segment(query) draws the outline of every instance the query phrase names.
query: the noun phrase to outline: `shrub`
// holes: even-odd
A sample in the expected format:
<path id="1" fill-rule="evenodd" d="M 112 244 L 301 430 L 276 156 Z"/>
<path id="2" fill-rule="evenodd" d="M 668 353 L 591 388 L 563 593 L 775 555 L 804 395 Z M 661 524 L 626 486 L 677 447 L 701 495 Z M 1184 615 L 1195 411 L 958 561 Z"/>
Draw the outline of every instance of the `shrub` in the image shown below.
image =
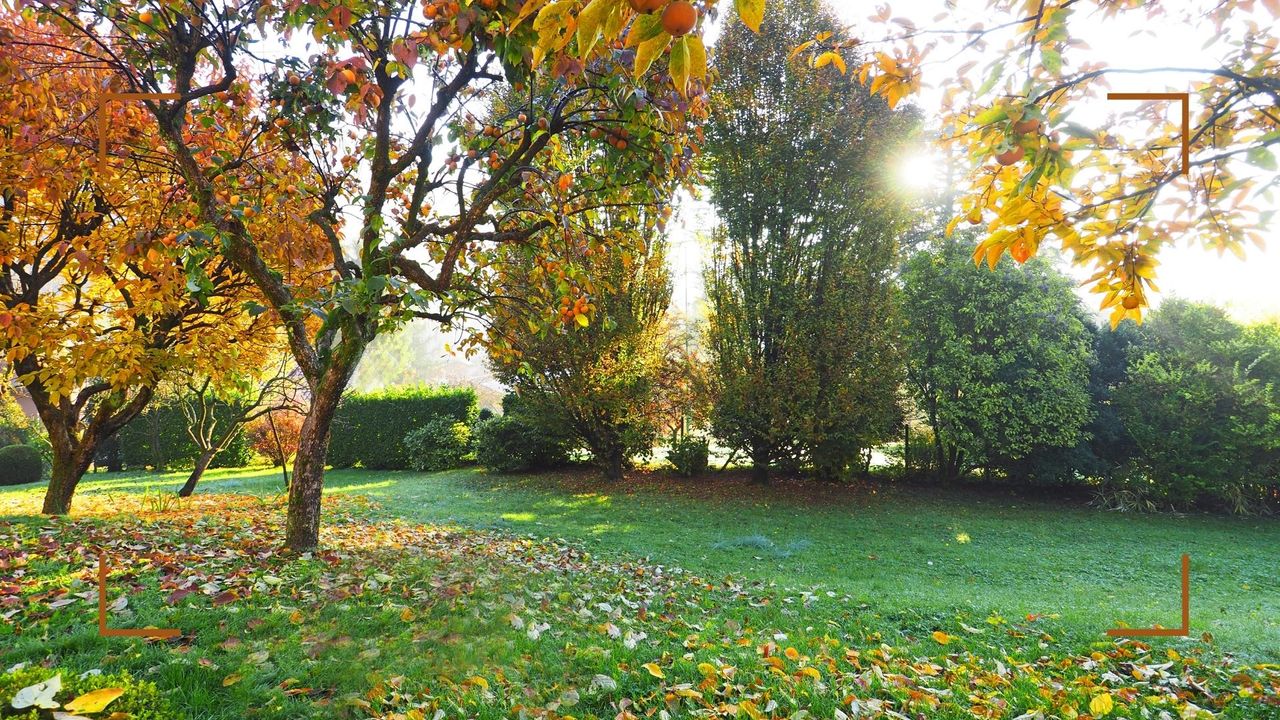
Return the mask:
<path id="1" fill-rule="evenodd" d="M 500 472 L 522 472 L 549 468 L 565 464 L 568 459 L 568 443 L 564 439 L 555 437 L 535 425 L 524 420 L 517 414 L 508 414 L 478 423 L 474 430 L 474 442 L 476 459 L 483 467 Z"/>
<path id="2" fill-rule="evenodd" d="M 9 391 L 0 386 L 0 447 L 18 444 L 29 444 L 39 434 L 38 423 L 33 423 L 25 414 L 15 399 Z"/>
<path id="3" fill-rule="evenodd" d="M 684 477 L 694 477 L 705 473 L 708 467 L 709 459 L 709 443 L 705 438 L 687 435 L 673 440 L 667 455 L 667 459 L 673 467 L 676 473 Z"/>
<path id="4" fill-rule="evenodd" d="M 476 394 L 471 388 L 415 387 L 389 390 L 368 394 L 350 394 L 344 397 L 335 415 L 333 423 L 328 456 L 329 463 L 338 469 L 360 465 L 368 469 L 401 470 L 410 468 L 410 455 L 404 443 L 406 429 L 421 428 L 437 418 L 447 418 L 452 422 L 473 423 L 477 410 Z"/>
<path id="5" fill-rule="evenodd" d="M 181 717 L 153 683 L 135 679 L 127 672 L 107 674 L 77 674 L 64 671 L 61 675 L 61 690 L 54 695 L 55 701 L 63 705 L 86 693 L 103 688 L 121 688 L 125 692 L 109 704 L 103 717 L 120 715 L 135 720 L 177 720 Z M 11 708 L 12 698 L 23 688 L 45 682 L 56 676 L 60 672 L 40 667 L 24 667 L 0 674 L 0 715 L 17 720 L 33 720 L 45 716 L 35 710 L 17 711 Z"/>
<path id="6" fill-rule="evenodd" d="M 464 458 L 470 451 L 471 433 L 469 426 L 446 417 L 439 417 L 430 421 L 425 425 L 409 432 L 404 439 L 405 448 L 409 456 L 409 467 L 415 471 L 428 472 L 452 469 L 465 465 Z"/>
<path id="7" fill-rule="evenodd" d="M 288 462 L 297 452 L 303 419 L 302 415 L 294 412 L 283 411 L 271 413 L 270 417 L 264 416 L 253 421 L 246 426 L 245 433 L 249 447 L 257 454 L 269 460 L 273 466 L 280 466 Z"/>
<path id="8" fill-rule="evenodd" d="M 26 445 L 11 445 L 0 449 L 0 485 L 15 485 L 38 482 L 41 478 L 43 464 L 39 452 L 36 448 Z"/>

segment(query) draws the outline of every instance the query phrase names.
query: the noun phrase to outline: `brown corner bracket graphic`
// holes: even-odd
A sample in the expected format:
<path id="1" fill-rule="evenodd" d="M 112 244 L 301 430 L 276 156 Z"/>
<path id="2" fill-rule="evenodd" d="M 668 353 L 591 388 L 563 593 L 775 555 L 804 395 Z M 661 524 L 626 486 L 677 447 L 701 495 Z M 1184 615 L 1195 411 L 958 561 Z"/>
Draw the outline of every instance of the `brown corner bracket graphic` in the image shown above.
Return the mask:
<path id="1" fill-rule="evenodd" d="M 1107 94 L 1107 100 L 1176 100 L 1181 102 L 1181 169 L 1180 174 L 1185 175 L 1189 174 L 1189 138 L 1190 134 L 1189 93 L 1126 93 L 1115 92 Z"/>
<path id="2" fill-rule="evenodd" d="M 180 631 L 172 628 L 156 628 L 112 629 L 107 627 L 106 579 L 109 572 L 105 551 L 98 549 L 98 611 L 97 615 L 99 635 L 105 637 L 147 637 L 165 639 L 170 639 L 180 636 Z"/>
<path id="3" fill-rule="evenodd" d="M 1115 628 L 1106 630 L 1107 635 L 1114 637 L 1184 637 L 1190 634 L 1190 587 L 1189 578 L 1190 558 L 1188 554 L 1183 554 L 1181 560 L 1181 609 L 1182 617 L 1181 628 Z"/>
<path id="4" fill-rule="evenodd" d="M 98 141 L 99 171 L 105 174 L 107 163 L 107 141 L 108 119 L 107 106 L 112 101 L 165 100 L 181 98 L 179 93 L 145 93 L 141 92 L 125 93 L 108 92 L 100 96 L 98 106 Z"/>

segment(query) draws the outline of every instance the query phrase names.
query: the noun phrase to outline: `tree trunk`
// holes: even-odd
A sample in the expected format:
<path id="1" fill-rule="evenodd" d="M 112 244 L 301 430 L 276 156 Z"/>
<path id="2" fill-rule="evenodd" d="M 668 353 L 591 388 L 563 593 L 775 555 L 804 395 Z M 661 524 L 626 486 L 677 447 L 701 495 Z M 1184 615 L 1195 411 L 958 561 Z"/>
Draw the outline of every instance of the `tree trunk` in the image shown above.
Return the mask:
<path id="1" fill-rule="evenodd" d="M 910 477 L 911 473 L 910 438 L 910 424 L 904 424 L 903 449 L 904 469 L 903 473 L 904 477 Z"/>
<path id="2" fill-rule="evenodd" d="M 50 481 L 43 502 L 42 513 L 50 515 L 64 515 L 70 511 L 73 496 L 79 481 L 89 468 L 93 455 L 92 450 L 84 447 L 76 447 L 69 443 L 54 443 L 54 453 Z"/>
<path id="3" fill-rule="evenodd" d="M 757 443 L 753 448 L 751 453 L 752 463 L 752 479 L 755 483 L 763 485 L 769 483 L 769 472 L 770 468 L 769 453 L 762 443 Z"/>
<path id="4" fill-rule="evenodd" d="M 605 469 L 606 479 L 612 482 L 621 482 L 624 478 L 625 464 L 625 460 L 621 451 L 613 451 L 608 453 L 605 465 Z"/>
<path id="5" fill-rule="evenodd" d="M 195 487 L 210 464 L 217 451 L 216 447 L 203 451 L 198 457 L 194 469 L 186 482 L 178 492 L 179 497 L 188 497 L 193 494 Z"/>
<path id="6" fill-rule="evenodd" d="M 345 382 L 328 382 L 321 385 L 313 394 L 311 407 L 301 428 L 293 475 L 288 492 L 288 512 L 285 543 L 287 548 L 297 552 L 304 552 L 314 549 L 318 544 L 322 489 L 330 428 Z"/>

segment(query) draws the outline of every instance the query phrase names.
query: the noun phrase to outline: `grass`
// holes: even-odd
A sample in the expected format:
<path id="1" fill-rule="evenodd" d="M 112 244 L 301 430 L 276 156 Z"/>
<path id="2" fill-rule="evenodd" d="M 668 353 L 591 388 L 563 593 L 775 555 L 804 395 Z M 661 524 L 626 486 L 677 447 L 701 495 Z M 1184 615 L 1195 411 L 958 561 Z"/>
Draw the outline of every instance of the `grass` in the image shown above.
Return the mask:
<path id="1" fill-rule="evenodd" d="M 183 475 L 94 475 L 82 485 L 71 522 L 38 518 L 39 488 L 0 489 L 0 549 L 22 548 L 27 557 L 9 623 L 0 623 L 3 662 L 54 663 L 58 668 L 128 670 L 157 684 L 188 717 L 357 717 L 508 716 L 522 708 L 535 714 L 609 717 L 644 710 L 714 714 L 877 711 L 857 698 L 933 717 L 1009 717 L 1032 710 L 1085 713 L 1103 691 L 1115 694 L 1114 716 L 1141 717 L 1139 697 L 1159 708 L 1158 681 L 1127 681 L 1140 663 L 1191 662 L 1208 694 L 1196 700 L 1226 717 L 1273 717 L 1280 709 L 1249 704 L 1250 686 L 1226 666 L 1253 662 L 1260 689 L 1280 692 L 1280 674 L 1266 666 L 1280 659 L 1280 524 L 1271 519 L 1119 515 L 1063 502 L 903 487 L 849 488 L 786 481 L 761 489 L 734 478 L 676 481 L 655 472 L 612 487 L 581 474 L 511 477 L 468 471 L 431 474 L 335 471 L 327 479 L 326 553 L 300 560 L 276 554 L 281 519 L 279 471 L 212 471 L 193 499 L 165 508 L 154 493 L 178 488 Z M 179 626 L 185 637 L 172 643 L 99 639 L 88 600 L 53 605 L 92 588 L 92 546 L 104 543 L 121 558 L 111 586 L 130 590 L 116 624 Z M 1177 561 L 1182 552 L 1192 556 L 1192 637 L 1116 645 L 1103 635 L 1109 626 L 1175 626 L 1179 619 Z M 1004 669 L 1006 688 L 990 698 L 973 688 L 972 678 Z M 1102 671 L 1109 662 L 1129 686 L 1109 688 Z M 1052 673 L 1035 664 L 1042 657 L 1060 658 Z M 940 670 L 917 667 L 926 657 Z"/>

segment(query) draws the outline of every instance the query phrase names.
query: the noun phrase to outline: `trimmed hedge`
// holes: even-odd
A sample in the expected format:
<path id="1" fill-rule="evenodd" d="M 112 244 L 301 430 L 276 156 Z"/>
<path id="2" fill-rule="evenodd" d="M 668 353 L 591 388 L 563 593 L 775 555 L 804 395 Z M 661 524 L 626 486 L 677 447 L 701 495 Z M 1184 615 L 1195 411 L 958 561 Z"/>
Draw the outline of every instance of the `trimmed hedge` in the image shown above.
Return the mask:
<path id="1" fill-rule="evenodd" d="M 26 445 L 11 445 L 0 449 L 0 486 L 15 485 L 37 482 L 41 479 L 42 471 L 42 462 L 40 453 L 36 448 Z"/>
<path id="2" fill-rule="evenodd" d="M 418 386 L 364 394 L 355 393 L 346 395 L 337 409 L 332 427 L 328 456 L 328 463 L 336 468 L 361 467 L 382 470 L 406 470 L 411 468 L 410 454 L 404 442 L 408 433 L 441 418 L 470 425 L 477 415 L 477 400 L 473 389 L 463 388 Z"/>
<path id="3" fill-rule="evenodd" d="M 179 405 L 168 403 L 151 406 L 119 431 L 119 458 L 112 458 L 105 452 L 100 458 L 103 465 L 111 465 L 113 460 L 128 469 L 143 469 L 149 466 L 157 471 L 170 470 L 184 470 L 192 468 L 200 451 L 188 434 L 186 418 Z M 215 456 L 210 468 L 246 466 L 252 458 L 252 451 L 245 433 L 241 431 L 224 451 Z M 230 407 L 224 404 L 215 404 L 213 413 L 219 420 L 219 429 L 226 427 L 232 413 Z"/>

